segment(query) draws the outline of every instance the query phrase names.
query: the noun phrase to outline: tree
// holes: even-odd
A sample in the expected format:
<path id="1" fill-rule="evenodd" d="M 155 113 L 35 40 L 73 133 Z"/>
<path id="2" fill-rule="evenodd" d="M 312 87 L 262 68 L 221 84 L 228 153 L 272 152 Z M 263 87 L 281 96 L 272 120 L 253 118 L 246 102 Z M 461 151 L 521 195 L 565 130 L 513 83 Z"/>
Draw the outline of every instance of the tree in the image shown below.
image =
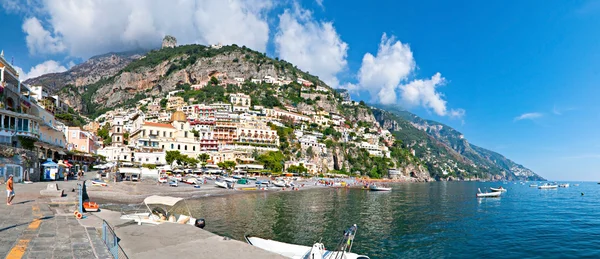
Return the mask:
<path id="1" fill-rule="evenodd" d="M 209 158 L 210 160 L 210 155 L 206 154 L 207 153 L 203 153 L 198 155 L 198 160 L 202 162 L 206 162 Z"/>
<path id="2" fill-rule="evenodd" d="M 165 159 L 168 165 L 172 164 L 172 162 L 176 160 L 180 160 L 180 159 L 182 155 L 179 151 L 166 151 L 166 155 Z"/>
<path id="3" fill-rule="evenodd" d="M 310 147 L 308 147 L 306 151 L 306 153 L 307 157 L 312 158 L 314 154 L 314 152 L 312 148 L 312 146 Z"/>
<path id="4" fill-rule="evenodd" d="M 218 79 L 213 76 L 213 77 L 210 78 L 210 83 L 215 86 L 218 85 L 220 84 L 218 83 L 220 83 Z"/>
<path id="5" fill-rule="evenodd" d="M 289 166 L 287 170 L 287 171 L 292 173 L 303 174 L 308 172 L 308 169 L 303 166 L 305 165 L 302 164 L 297 165 L 299 166 L 293 165 Z"/>
<path id="6" fill-rule="evenodd" d="M 219 162 L 217 165 L 221 168 L 223 168 L 230 171 L 231 169 L 235 168 L 236 164 L 234 161 L 231 161 L 227 160 L 229 161 Z"/>
<path id="7" fill-rule="evenodd" d="M 164 108 L 162 109 L 166 108 L 166 105 L 168 100 L 166 98 L 162 98 L 164 99 L 161 99 L 160 104 L 161 108 Z"/>
<path id="8" fill-rule="evenodd" d="M 258 161 L 263 164 L 265 168 L 275 172 L 282 172 L 285 159 L 285 157 L 281 151 L 270 151 L 266 153 L 259 156 Z"/>

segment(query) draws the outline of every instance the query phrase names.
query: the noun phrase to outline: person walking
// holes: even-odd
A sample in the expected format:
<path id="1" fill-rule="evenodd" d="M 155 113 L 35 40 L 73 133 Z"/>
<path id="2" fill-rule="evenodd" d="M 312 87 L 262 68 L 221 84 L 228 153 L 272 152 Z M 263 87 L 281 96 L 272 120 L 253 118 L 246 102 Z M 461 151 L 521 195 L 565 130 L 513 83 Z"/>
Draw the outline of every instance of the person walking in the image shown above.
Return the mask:
<path id="1" fill-rule="evenodd" d="M 7 194 L 7 205 L 12 205 L 12 200 L 14 199 L 15 195 L 13 184 L 13 177 L 12 173 L 9 177 L 8 181 L 6 182 Z"/>

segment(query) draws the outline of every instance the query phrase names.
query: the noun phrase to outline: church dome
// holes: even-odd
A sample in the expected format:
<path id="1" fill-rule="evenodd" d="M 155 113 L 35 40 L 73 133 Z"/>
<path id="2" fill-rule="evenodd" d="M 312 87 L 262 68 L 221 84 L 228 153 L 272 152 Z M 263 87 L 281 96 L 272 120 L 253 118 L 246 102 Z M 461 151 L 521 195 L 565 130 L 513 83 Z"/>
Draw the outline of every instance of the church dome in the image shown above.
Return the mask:
<path id="1" fill-rule="evenodd" d="M 172 114 L 171 118 L 171 122 L 176 122 L 174 121 L 182 122 L 186 122 L 187 120 L 187 118 L 184 112 L 180 111 L 176 111 Z"/>

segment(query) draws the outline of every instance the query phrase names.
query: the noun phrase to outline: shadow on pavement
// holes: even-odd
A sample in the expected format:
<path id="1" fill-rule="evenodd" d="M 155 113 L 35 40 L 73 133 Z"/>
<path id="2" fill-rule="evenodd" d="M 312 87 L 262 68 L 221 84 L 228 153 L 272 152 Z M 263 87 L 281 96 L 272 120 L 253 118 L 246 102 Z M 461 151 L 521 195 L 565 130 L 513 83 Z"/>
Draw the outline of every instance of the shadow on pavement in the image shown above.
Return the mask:
<path id="1" fill-rule="evenodd" d="M 10 226 L 3 228 L 0 229 L 0 232 L 17 227 L 23 225 L 28 225 L 32 222 L 28 222 L 26 223 L 18 224 Z M 40 218 L 40 220 L 42 220 L 54 218 L 54 216 L 48 216 Z"/>

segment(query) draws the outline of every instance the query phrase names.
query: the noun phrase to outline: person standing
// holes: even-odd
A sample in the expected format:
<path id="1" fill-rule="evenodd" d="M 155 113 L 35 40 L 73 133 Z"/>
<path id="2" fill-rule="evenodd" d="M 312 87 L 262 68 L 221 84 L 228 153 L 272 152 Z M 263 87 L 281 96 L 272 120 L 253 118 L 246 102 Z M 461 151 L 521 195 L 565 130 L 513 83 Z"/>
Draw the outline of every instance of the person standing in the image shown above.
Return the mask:
<path id="1" fill-rule="evenodd" d="M 7 194 L 7 205 L 12 205 L 12 200 L 14 199 L 15 195 L 13 184 L 13 177 L 12 173 L 9 177 L 8 181 L 6 182 Z"/>

